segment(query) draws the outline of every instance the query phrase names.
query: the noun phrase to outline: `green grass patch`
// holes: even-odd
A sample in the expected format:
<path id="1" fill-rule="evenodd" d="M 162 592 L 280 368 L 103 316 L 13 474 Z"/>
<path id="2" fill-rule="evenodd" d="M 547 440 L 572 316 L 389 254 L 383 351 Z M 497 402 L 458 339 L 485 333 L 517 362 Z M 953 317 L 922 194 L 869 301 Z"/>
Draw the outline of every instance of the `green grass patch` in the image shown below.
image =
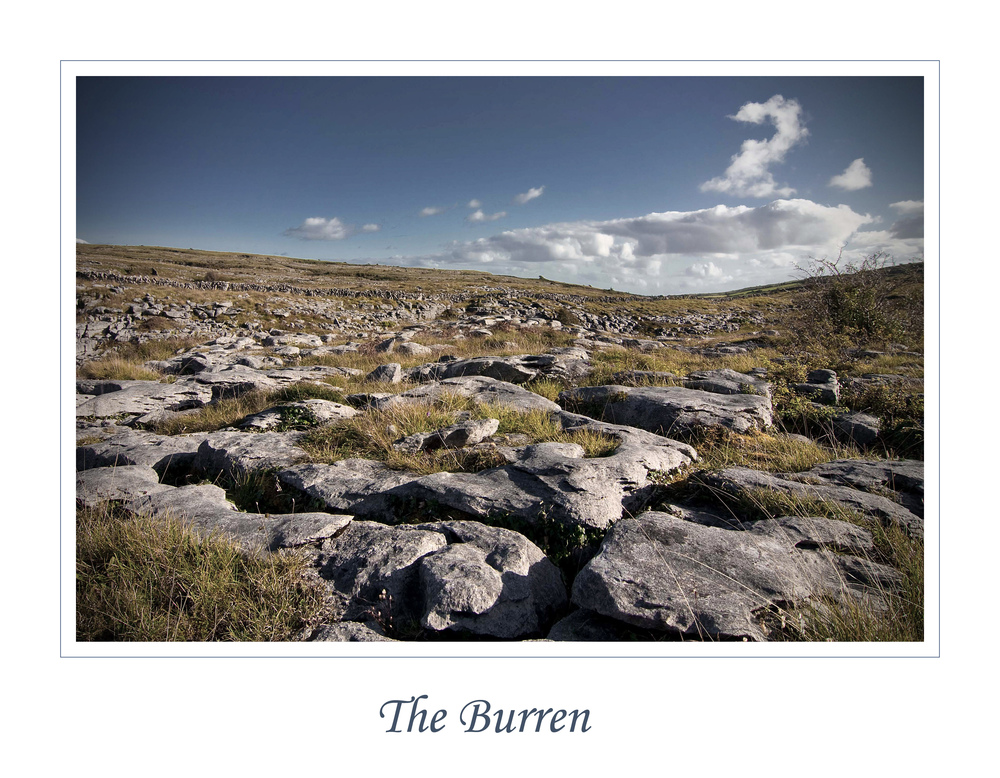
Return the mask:
<path id="1" fill-rule="evenodd" d="M 800 472 L 808 470 L 819 464 L 839 459 L 861 459 L 862 453 L 853 446 L 836 444 L 830 447 L 822 446 L 812 441 L 806 441 L 784 434 L 774 434 L 758 431 L 743 434 L 735 433 L 720 427 L 697 429 L 688 441 L 699 452 L 699 466 L 708 469 L 721 469 L 727 467 L 742 467 L 771 472 Z"/>

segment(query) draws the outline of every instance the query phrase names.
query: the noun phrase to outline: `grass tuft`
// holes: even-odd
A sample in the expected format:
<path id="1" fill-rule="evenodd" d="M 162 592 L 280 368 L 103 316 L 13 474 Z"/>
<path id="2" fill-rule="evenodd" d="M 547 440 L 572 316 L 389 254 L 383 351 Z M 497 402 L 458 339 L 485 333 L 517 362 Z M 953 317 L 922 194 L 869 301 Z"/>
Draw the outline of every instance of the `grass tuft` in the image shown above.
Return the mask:
<path id="1" fill-rule="evenodd" d="M 85 641 L 282 641 L 294 639 L 301 630 L 319 622 L 324 603 L 322 591 L 303 577 L 305 567 L 301 559 L 291 554 L 269 554 L 262 558 L 245 555 L 234 545 L 218 537 L 200 539 L 176 520 L 151 519 L 108 504 L 95 508 L 80 508 L 77 512 L 77 640 Z"/>

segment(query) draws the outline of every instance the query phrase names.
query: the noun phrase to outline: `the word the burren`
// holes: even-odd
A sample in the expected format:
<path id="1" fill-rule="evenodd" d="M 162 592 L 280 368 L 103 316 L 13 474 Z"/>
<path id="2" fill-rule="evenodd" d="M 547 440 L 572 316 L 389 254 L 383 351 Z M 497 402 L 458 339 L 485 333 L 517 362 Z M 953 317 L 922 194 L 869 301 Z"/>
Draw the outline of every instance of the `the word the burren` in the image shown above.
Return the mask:
<path id="1" fill-rule="evenodd" d="M 458 718 L 464 732 L 478 733 L 492 731 L 496 733 L 533 732 L 549 731 L 554 732 L 587 732 L 591 730 L 589 723 L 590 709 L 568 711 L 563 709 L 543 708 L 531 708 L 518 711 L 499 708 L 494 711 L 489 701 L 481 699 L 471 701 L 462 707 Z M 380 708 L 380 717 L 393 719 L 387 732 L 438 732 L 444 730 L 447 711 L 440 709 L 432 713 L 421 705 L 421 700 L 428 699 L 426 694 L 406 700 L 400 699 L 386 701 Z"/>

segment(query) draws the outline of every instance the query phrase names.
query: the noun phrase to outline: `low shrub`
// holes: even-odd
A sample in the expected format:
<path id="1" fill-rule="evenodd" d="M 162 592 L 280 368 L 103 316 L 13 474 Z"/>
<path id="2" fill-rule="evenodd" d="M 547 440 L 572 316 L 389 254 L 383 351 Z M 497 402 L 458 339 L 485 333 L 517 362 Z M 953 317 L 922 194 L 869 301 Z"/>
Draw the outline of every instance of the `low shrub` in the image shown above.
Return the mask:
<path id="1" fill-rule="evenodd" d="M 918 330 L 922 331 L 923 311 L 922 296 L 907 288 L 907 276 L 896 272 L 892 257 L 885 252 L 877 252 L 858 261 L 842 263 L 842 251 L 837 260 L 813 259 L 809 265 L 799 270 L 806 276 L 806 326 L 812 339 L 828 346 L 835 344 L 843 348 L 865 345 L 879 345 L 919 336 Z"/>

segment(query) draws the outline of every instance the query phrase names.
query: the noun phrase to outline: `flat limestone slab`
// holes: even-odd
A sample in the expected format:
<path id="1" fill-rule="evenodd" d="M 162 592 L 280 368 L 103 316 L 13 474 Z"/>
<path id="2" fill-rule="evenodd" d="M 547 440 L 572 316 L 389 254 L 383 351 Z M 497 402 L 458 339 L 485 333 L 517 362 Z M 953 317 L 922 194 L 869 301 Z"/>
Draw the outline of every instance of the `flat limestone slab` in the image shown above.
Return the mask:
<path id="1" fill-rule="evenodd" d="M 686 435 L 701 427 L 719 426 L 740 433 L 771 427 L 773 422 L 771 402 L 768 397 L 754 394 L 726 394 L 679 387 L 627 387 L 620 384 L 594 387 L 583 387 L 566 391 L 560 394 L 560 402 L 570 410 L 617 424 L 630 426 L 664 435 Z"/>

